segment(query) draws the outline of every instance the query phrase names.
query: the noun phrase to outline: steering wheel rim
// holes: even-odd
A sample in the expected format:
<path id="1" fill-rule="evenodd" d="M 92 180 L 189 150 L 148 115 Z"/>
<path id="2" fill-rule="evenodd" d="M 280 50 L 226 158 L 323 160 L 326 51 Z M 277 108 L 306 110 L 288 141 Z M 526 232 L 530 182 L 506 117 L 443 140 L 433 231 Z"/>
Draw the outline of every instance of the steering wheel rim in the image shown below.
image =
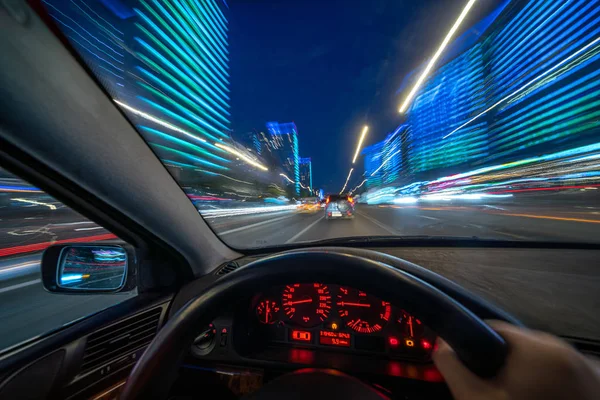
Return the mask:
<path id="1" fill-rule="evenodd" d="M 467 308 L 435 287 L 407 272 L 393 267 L 383 262 L 332 250 L 310 251 L 300 251 L 296 250 L 275 255 L 258 260 L 220 278 L 183 306 L 160 330 L 132 371 L 121 395 L 121 399 L 154 398 L 164 398 L 176 376 L 178 368 L 201 327 L 211 322 L 231 303 L 250 296 L 263 288 L 291 282 L 332 282 L 359 288 L 394 304 L 400 304 L 410 313 L 416 315 L 437 334 L 449 343 L 457 355 L 470 370 L 481 377 L 492 377 L 500 370 L 504 363 L 508 350 L 505 340 Z"/>

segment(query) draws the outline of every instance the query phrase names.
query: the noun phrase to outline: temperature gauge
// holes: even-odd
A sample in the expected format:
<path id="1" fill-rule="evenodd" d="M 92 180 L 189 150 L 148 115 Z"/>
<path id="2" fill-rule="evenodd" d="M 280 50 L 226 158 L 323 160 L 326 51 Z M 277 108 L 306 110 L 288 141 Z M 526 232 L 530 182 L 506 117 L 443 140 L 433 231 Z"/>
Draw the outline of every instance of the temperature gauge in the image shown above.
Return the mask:
<path id="1" fill-rule="evenodd" d="M 402 328 L 404 334 L 412 339 L 421 338 L 424 334 L 425 328 L 422 322 L 418 319 L 404 311 L 402 311 L 398 320 Z"/>
<path id="2" fill-rule="evenodd" d="M 261 323 L 266 324 L 273 324 L 276 319 L 276 315 L 280 310 L 279 306 L 276 301 L 270 300 L 265 299 L 258 304 L 256 308 L 256 313 L 258 318 Z"/>

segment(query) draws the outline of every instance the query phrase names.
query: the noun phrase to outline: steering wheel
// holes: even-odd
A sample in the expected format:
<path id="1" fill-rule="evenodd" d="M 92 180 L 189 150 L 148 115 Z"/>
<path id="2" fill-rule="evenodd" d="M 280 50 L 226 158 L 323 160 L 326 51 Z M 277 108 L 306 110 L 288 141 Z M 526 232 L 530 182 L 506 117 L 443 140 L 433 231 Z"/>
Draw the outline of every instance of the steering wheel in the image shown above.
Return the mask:
<path id="1" fill-rule="evenodd" d="M 271 286 L 293 283 L 328 282 L 360 288 L 393 304 L 401 304 L 409 313 L 416 315 L 454 349 L 457 355 L 470 370 L 481 377 L 492 377 L 502 368 L 508 351 L 507 345 L 503 338 L 483 322 L 482 318 L 496 318 L 519 324 L 518 321 L 480 299 L 468 294 L 457 285 L 423 268 L 404 260 L 372 251 L 341 248 L 313 248 L 315 249 L 289 251 L 258 260 L 223 276 L 182 307 L 160 330 L 132 371 L 121 395 L 121 399 L 166 398 L 183 359 L 202 326 L 207 325 L 233 303 Z M 351 397 L 381 398 L 378 393 L 365 384 L 361 385 L 349 376 L 325 371 L 312 370 L 307 372 L 289 374 L 273 381 L 263 387 L 264 396 L 255 398 L 271 398 L 268 393 L 293 393 L 300 387 L 318 384 L 320 392 L 328 386 L 339 394 L 344 387 L 356 388 Z M 464 305 L 477 309 L 478 316 Z M 456 296 L 466 305 L 458 303 Z"/>

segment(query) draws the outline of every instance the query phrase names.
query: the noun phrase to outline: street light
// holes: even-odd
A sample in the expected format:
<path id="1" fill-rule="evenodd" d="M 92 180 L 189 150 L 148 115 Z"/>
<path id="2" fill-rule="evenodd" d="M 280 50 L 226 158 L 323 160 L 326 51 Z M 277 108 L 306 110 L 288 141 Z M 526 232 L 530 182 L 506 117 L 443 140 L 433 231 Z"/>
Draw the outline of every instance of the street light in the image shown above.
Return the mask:
<path id="1" fill-rule="evenodd" d="M 469 0 L 467 4 L 447 35 L 442 43 L 413 87 L 399 109 L 400 113 L 405 113 L 416 93 L 425 80 L 435 64 L 445 49 L 472 7 L 477 0 Z"/>
<path id="2" fill-rule="evenodd" d="M 362 132 L 356 149 L 352 162 L 352 164 L 354 164 L 357 158 L 361 148 L 363 142 L 368 130 L 368 126 L 366 125 L 365 125 Z"/>

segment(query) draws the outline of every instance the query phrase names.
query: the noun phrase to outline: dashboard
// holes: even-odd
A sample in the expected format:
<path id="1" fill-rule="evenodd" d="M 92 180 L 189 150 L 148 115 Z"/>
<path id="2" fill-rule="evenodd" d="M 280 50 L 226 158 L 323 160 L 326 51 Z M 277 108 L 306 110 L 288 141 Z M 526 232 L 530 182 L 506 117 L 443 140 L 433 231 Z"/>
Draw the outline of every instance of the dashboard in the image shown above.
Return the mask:
<path id="1" fill-rule="evenodd" d="M 252 344 L 266 346 L 319 349 L 356 354 L 375 354 L 394 359 L 402 359 L 426 362 L 430 360 L 436 338 L 435 334 L 416 317 L 405 311 L 401 305 L 394 305 L 358 289 L 334 284 L 314 283 L 294 283 L 275 287 L 257 294 L 251 299 L 249 308 L 237 316 L 246 320 L 242 324 L 247 335 L 247 341 Z"/>

